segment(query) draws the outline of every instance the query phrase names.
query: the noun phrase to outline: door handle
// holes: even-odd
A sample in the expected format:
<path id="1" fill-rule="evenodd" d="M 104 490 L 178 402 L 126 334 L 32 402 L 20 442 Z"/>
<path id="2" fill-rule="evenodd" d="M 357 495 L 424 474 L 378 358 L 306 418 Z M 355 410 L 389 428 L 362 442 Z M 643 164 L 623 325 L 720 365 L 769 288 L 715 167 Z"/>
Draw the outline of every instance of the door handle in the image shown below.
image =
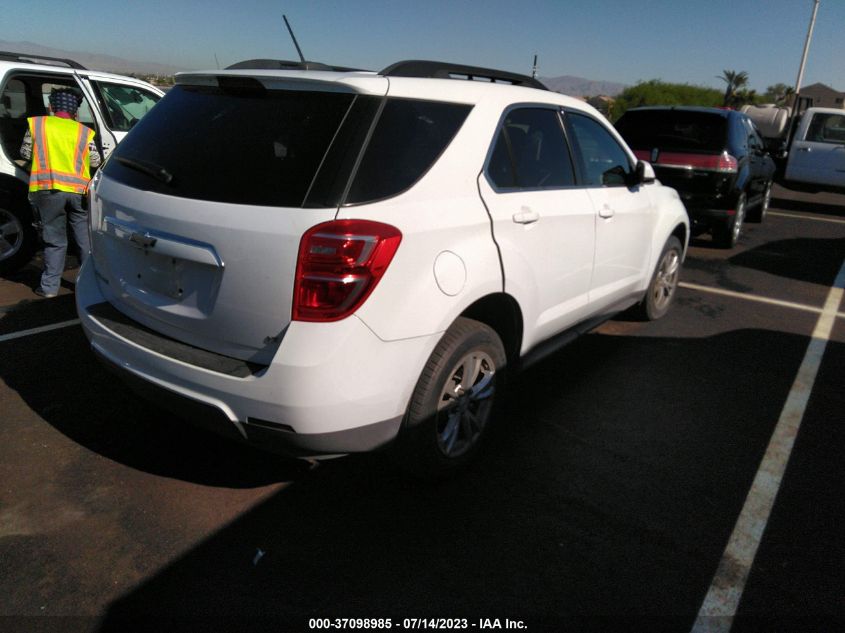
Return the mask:
<path id="1" fill-rule="evenodd" d="M 599 216 L 603 218 L 611 218 L 615 215 L 615 211 L 609 206 L 606 204 L 599 209 Z"/>
<path id="2" fill-rule="evenodd" d="M 810 147 L 801 147 L 797 149 L 800 152 L 812 152 L 812 148 Z"/>
<path id="3" fill-rule="evenodd" d="M 512 218 L 515 223 L 524 224 L 531 224 L 538 221 L 540 218 L 540 214 L 527 207 L 522 207 L 520 211 L 512 215 Z"/>

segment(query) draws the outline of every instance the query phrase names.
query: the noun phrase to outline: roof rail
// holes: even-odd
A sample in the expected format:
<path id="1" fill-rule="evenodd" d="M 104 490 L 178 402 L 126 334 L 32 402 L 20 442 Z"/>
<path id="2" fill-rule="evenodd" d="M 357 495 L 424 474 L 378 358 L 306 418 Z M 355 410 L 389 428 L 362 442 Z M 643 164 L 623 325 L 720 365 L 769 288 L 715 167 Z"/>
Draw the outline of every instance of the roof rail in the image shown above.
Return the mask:
<path id="1" fill-rule="evenodd" d="M 72 59 L 54 57 L 43 55 L 0 51 L 0 60 L 14 61 L 18 62 L 48 65 L 64 65 L 70 68 L 81 70 L 88 70 L 83 66 Z"/>
<path id="2" fill-rule="evenodd" d="M 360 70 L 360 69 L 330 65 L 311 61 L 299 61 L 268 59 L 251 59 L 232 64 L 226 67 L 225 70 L 244 69 L 264 69 L 287 70 L 317 70 L 341 72 L 351 72 Z"/>
<path id="3" fill-rule="evenodd" d="M 546 86 L 536 79 L 530 76 L 498 70 L 443 62 L 420 60 L 406 60 L 392 64 L 379 73 L 384 76 L 418 77 L 474 80 L 478 79 L 487 80 L 495 83 L 502 82 L 520 86 L 530 87 L 545 90 L 549 90 Z"/>

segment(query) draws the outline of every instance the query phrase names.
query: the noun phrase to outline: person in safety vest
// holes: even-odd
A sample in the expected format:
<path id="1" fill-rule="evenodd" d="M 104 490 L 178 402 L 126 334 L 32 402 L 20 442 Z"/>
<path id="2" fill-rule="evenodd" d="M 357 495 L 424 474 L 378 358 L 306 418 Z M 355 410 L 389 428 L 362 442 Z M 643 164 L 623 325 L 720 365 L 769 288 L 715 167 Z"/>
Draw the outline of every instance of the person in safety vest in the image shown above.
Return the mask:
<path id="1" fill-rule="evenodd" d="M 44 267 L 39 286 L 34 292 L 40 296 L 53 298 L 58 294 L 68 244 L 66 226 L 68 222 L 80 251 L 80 261 L 84 261 L 89 251 L 89 238 L 87 226 L 87 212 L 83 209 L 82 200 L 90 179 L 90 170 L 100 165 L 101 157 L 94 142 L 94 131 L 75 120 L 81 99 L 71 88 L 52 89 L 49 99 L 51 116 L 28 117 L 28 128 L 20 151 L 23 158 L 32 161 L 29 183 L 29 199 L 40 217 L 41 233 L 44 244 Z"/>

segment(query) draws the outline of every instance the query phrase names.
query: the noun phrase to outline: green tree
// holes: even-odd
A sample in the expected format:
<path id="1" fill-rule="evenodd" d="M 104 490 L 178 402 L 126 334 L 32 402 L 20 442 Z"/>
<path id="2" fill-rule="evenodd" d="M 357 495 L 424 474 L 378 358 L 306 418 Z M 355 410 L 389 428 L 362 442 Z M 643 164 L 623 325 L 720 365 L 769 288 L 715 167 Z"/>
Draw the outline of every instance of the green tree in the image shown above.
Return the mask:
<path id="1" fill-rule="evenodd" d="M 735 94 L 732 101 L 732 107 L 737 108 L 737 109 L 746 104 L 756 105 L 763 102 L 765 100 L 753 89 L 740 89 Z"/>
<path id="2" fill-rule="evenodd" d="M 737 91 L 745 87 L 748 83 L 748 75 L 746 71 L 741 71 L 723 70 L 723 74 L 717 77 L 727 83 L 723 99 L 722 106 L 733 106 Z"/>
<path id="3" fill-rule="evenodd" d="M 611 119 L 615 121 L 629 108 L 654 105 L 687 105 L 713 107 L 721 105 L 722 97 L 721 91 L 713 88 L 685 84 L 669 83 L 656 79 L 642 81 L 624 90 L 616 99 L 610 111 Z"/>
<path id="4" fill-rule="evenodd" d="M 765 102 L 780 104 L 786 102 L 794 93 L 794 87 L 781 83 L 777 83 L 770 86 L 769 85 L 763 97 Z"/>

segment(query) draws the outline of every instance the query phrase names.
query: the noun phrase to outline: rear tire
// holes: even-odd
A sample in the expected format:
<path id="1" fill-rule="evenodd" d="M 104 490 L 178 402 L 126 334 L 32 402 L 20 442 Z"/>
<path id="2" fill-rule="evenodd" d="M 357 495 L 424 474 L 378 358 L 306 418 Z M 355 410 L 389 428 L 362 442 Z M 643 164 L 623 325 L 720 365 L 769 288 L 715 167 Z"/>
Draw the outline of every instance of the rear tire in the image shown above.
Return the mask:
<path id="1" fill-rule="evenodd" d="M 398 437 L 392 447 L 392 456 L 399 467 L 416 476 L 427 479 L 438 479 L 451 475 L 471 461 L 488 434 L 495 413 L 496 395 L 502 383 L 502 375 L 506 365 L 506 356 L 501 339 L 489 326 L 461 316 L 445 333 L 430 357 L 418 381 Z"/>
<path id="2" fill-rule="evenodd" d="M 764 192 L 762 202 L 754 209 L 748 212 L 747 217 L 747 221 L 751 223 L 761 223 L 765 220 L 770 203 L 771 198 L 772 184 L 773 183 L 769 182 Z"/>
<path id="3" fill-rule="evenodd" d="M 32 225 L 32 218 L 30 213 L 20 208 L 13 208 L 0 207 L 0 275 L 6 275 L 16 271 L 30 261 L 38 247 L 38 236 Z"/>
<path id="4" fill-rule="evenodd" d="M 713 240 L 715 244 L 723 248 L 733 248 L 736 244 L 740 235 L 745 218 L 746 212 L 746 193 L 741 193 L 738 198 L 735 207 L 735 214 L 723 224 L 718 225 L 713 228 Z"/>

